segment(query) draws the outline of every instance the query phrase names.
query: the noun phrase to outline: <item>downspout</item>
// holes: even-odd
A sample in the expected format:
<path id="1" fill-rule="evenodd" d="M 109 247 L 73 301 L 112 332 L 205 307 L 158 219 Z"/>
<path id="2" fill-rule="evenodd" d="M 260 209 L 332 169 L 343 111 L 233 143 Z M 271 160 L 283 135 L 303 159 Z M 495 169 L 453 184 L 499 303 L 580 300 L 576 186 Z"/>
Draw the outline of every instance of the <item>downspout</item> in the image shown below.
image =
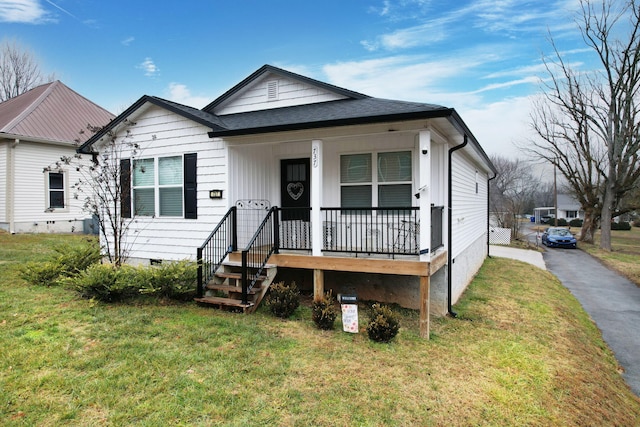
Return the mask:
<path id="1" fill-rule="evenodd" d="M 498 176 L 497 172 L 495 172 L 493 177 L 489 178 L 487 184 L 488 184 L 487 191 L 487 255 L 490 259 L 491 258 L 489 250 L 490 248 L 490 182 Z"/>
<path id="2" fill-rule="evenodd" d="M 452 310 L 452 267 L 453 263 L 452 250 L 452 185 L 452 157 L 454 152 L 463 148 L 468 144 L 468 136 L 465 133 L 463 143 L 448 150 L 448 228 L 448 241 L 447 281 L 447 288 L 448 292 L 447 299 L 447 306 L 448 314 L 453 317 L 457 317 L 457 313 Z"/>

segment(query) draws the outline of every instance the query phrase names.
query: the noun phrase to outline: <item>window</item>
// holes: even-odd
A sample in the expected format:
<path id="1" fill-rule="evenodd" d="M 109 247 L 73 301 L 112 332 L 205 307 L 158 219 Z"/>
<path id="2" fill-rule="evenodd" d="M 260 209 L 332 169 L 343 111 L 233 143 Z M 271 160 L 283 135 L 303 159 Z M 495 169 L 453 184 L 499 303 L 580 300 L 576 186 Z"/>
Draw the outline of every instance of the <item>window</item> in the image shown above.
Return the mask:
<path id="1" fill-rule="evenodd" d="M 569 219 L 574 219 L 578 217 L 578 212 L 574 210 L 567 210 L 566 213 L 566 218 Z"/>
<path id="2" fill-rule="evenodd" d="M 410 151 L 396 152 L 372 153 L 363 154 L 342 155 L 340 161 L 341 207 L 371 207 L 375 206 L 384 207 L 411 207 L 412 181 L 412 157 Z"/>
<path id="3" fill-rule="evenodd" d="M 64 173 L 62 172 L 49 172 L 47 177 L 48 181 L 47 194 L 48 198 L 47 205 L 48 203 L 47 209 L 56 209 L 65 208 Z"/>
<path id="4" fill-rule="evenodd" d="M 183 216 L 183 156 L 152 158 L 135 160 L 133 164 L 133 203 L 135 215 L 146 216 L 170 216 L 179 217 Z"/>

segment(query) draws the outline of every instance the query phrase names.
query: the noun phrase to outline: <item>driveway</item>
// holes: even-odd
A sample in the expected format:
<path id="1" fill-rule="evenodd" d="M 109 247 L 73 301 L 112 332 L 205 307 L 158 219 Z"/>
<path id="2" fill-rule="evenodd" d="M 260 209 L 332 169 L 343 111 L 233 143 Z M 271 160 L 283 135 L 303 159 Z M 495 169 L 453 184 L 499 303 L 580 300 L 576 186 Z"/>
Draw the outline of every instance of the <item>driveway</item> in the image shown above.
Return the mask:
<path id="1" fill-rule="evenodd" d="M 605 341 L 613 351 L 619 363 L 624 369 L 623 377 L 636 395 L 640 396 L 640 326 L 640 288 L 622 276 L 606 268 L 597 260 L 581 250 L 547 248 L 543 256 L 547 269 L 556 276 L 578 300 L 599 328 Z"/>

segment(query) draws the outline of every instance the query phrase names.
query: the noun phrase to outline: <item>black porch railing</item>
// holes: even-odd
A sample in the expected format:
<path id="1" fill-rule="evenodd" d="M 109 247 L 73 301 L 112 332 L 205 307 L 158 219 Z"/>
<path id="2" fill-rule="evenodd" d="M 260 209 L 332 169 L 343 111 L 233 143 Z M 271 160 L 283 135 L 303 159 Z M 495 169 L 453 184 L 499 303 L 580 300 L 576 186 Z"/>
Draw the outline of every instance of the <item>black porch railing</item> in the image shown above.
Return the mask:
<path id="1" fill-rule="evenodd" d="M 269 211 L 256 232 L 242 253 L 241 281 L 242 285 L 242 304 L 248 304 L 248 294 L 253 288 L 257 282 L 263 278 L 266 271 L 266 265 L 270 256 L 278 251 L 279 222 L 277 219 L 277 208 L 273 207 Z"/>
<path id="2" fill-rule="evenodd" d="M 420 239 L 419 207 L 405 208 L 321 208 L 322 232 L 322 251 L 361 254 L 416 255 L 420 253 L 419 243 Z M 259 227 L 242 252 L 242 274 L 243 302 L 246 303 L 248 294 L 256 283 L 264 274 L 269 257 L 281 249 L 311 251 L 311 227 L 310 216 L 311 208 L 280 208 L 274 207 L 269 209 Z M 233 206 L 226 214 L 215 229 L 197 252 L 198 268 L 198 296 L 203 297 L 204 284 L 209 282 L 228 254 L 238 249 L 238 231 L 237 207 Z M 431 252 L 443 246 L 443 206 L 431 206 Z"/>
<path id="3" fill-rule="evenodd" d="M 432 252 L 439 248 L 444 246 L 443 239 L 443 216 L 444 206 L 431 206 L 431 248 L 430 248 Z"/>
<path id="4" fill-rule="evenodd" d="M 419 235 L 420 231 L 419 220 L 419 207 L 386 208 L 321 208 L 321 215 L 323 223 L 323 251 L 332 252 L 401 255 L 417 255 L 419 251 Z"/>
<path id="5" fill-rule="evenodd" d="M 228 254 L 237 250 L 237 210 L 235 206 L 229 209 L 229 210 L 203 244 L 197 251 L 198 275 L 197 294 L 200 299 L 204 293 L 204 284 L 209 282 L 214 277 L 215 273 Z"/>

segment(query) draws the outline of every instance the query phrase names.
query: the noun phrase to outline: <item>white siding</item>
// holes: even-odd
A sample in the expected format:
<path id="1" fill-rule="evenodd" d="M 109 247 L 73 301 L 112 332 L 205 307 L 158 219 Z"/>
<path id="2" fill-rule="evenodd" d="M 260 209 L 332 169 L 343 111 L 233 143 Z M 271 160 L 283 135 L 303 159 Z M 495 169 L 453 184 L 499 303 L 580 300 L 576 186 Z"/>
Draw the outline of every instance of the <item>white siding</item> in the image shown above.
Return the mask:
<path id="1" fill-rule="evenodd" d="M 450 248 L 453 259 L 453 264 L 450 271 L 452 286 L 452 303 L 455 304 L 482 265 L 487 255 L 487 217 L 488 177 L 483 166 L 478 165 L 462 150 L 453 153 L 452 164 L 452 240 Z"/>
<path id="2" fill-rule="evenodd" d="M 154 106 L 136 118 L 136 124 L 129 128 L 134 142 L 140 144 L 141 151 L 137 158 L 147 158 L 179 155 L 187 153 L 197 153 L 197 205 L 198 219 L 169 218 L 165 217 L 136 217 L 128 234 L 129 250 L 132 261 L 147 262 L 151 259 L 177 260 L 186 259 L 195 259 L 196 251 L 227 211 L 230 205 L 227 181 L 227 151 L 222 141 L 209 139 L 207 133 L 210 129 L 176 114 Z M 208 198 L 211 189 L 223 189 L 223 200 Z"/>
<path id="3" fill-rule="evenodd" d="M 43 171 L 46 167 L 54 165 L 63 156 L 72 156 L 76 153 L 74 146 L 59 146 L 25 141 L 21 141 L 14 149 L 14 219 L 16 232 L 61 232 L 82 231 L 82 220 L 91 216 L 83 211 L 80 203 L 74 203 L 73 192 L 70 186 L 78 180 L 79 176 L 75 169 L 70 166 L 62 166 L 61 170 L 65 173 L 65 208 L 47 211 L 48 201 L 46 175 Z"/>
<path id="4" fill-rule="evenodd" d="M 452 166 L 452 242 L 451 246 L 452 256 L 456 257 L 470 246 L 480 237 L 487 234 L 487 177 L 480 167 L 475 165 L 461 150 L 453 153 Z M 478 185 L 478 191 L 476 194 L 476 181 Z"/>
<path id="5" fill-rule="evenodd" d="M 8 191 L 7 186 L 7 173 L 8 151 L 9 143 L 6 141 L 0 141 L 0 228 L 2 228 L 2 224 L 6 224 L 8 220 L 7 217 L 7 203 L 6 196 Z"/>
<path id="6" fill-rule="evenodd" d="M 269 73 L 245 88 L 228 101 L 216 109 L 215 113 L 221 115 L 260 110 L 315 103 L 336 100 L 345 98 L 345 96 L 332 92 L 320 87 L 310 85 L 300 81 L 285 78 L 278 75 Z M 273 100 L 268 100 L 268 86 L 269 82 L 277 82 L 277 99 Z"/>

